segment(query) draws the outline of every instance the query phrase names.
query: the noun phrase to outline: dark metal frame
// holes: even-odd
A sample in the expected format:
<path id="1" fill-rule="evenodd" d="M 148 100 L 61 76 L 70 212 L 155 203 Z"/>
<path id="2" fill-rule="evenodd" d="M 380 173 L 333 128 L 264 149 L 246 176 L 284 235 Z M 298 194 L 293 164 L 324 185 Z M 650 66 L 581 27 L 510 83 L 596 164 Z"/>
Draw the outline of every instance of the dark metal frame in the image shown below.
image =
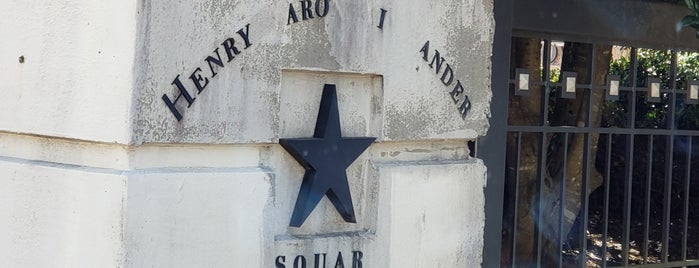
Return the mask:
<path id="1" fill-rule="evenodd" d="M 617 0 L 569 0 L 565 1 L 549 0 L 528 1 L 498 0 L 495 4 L 495 18 L 496 24 L 492 62 L 492 78 L 491 123 L 487 134 L 477 141 L 478 150 L 477 157 L 482 158 L 488 167 L 488 184 L 485 190 L 486 206 L 485 242 L 482 267 L 500 267 L 504 180 L 505 176 L 505 145 L 507 141 L 507 133 L 515 133 L 520 141 L 522 133 L 540 133 L 540 170 L 546 167 L 546 133 L 562 133 L 566 141 L 571 133 L 585 133 L 584 155 L 585 167 L 590 165 L 590 133 L 607 134 L 607 154 L 611 153 L 612 135 L 627 135 L 627 160 L 633 157 L 634 137 L 640 135 L 665 136 L 668 144 L 672 149 L 675 136 L 686 136 L 690 139 L 699 137 L 699 131 L 677 130 L 674 118 L 677 95 L 686 93 L 677 90 L 674 77 L 676 72 L 676 57 L 674 57 L 670 89 L 660 91 L 671 96 L 669 111 L 669 125 L 667 129 L 645 129 L 635 128 L 635 100 L 638 92 L 647 92 L 648 88 L 636 88 L 636 72 L 631 73 L 632 87 L 619 87 L 619 94 L 626 92 L 632 96 L 629 100 L 629 128 L 590 128 L 592 106 L 587 107 L 586 127 L 558 127 L 545 124 L 538 126 L 507 126 L 508 92 L 517 79 L 510 78 L 510 49 L 512 36 L 541 38 L 545 40 L 543 56 L 544 62 L 548 63 L 550 40 L 562 40 L 595 44 L 601 43 L 660 49 L 671 49 L 699 51 L 699 44 L 692 31 L 685 30 L 678 34 L 673 23 L 667 23 L 669 17 L 682 17 L 688 10 L 681 6 L 643 1 Z M 633 162 L 626 161 L 625 208 L 623 241 L 628 246 L 630 226 L 631 185 Z M 668 262 L 667 247 L 663 247 L 664 264 L 647 264 L 638 267 L 671 267 L 699 265 L 699 261 L 686 260 L 686 250 L 682 257 L 684 261 Z M 577 85 L 578 90 L 605 90 L 606 100 L 618 100 L 617 96 L 609 96 L 609 77 L 605 87 L 589 85 Z M 545 64 L 541 84 L 530 84 L 530 90 L 540 87 L 549 88 L 562 83 L 552 83 L 545 78 L 549 64 Z M 688 214 L 690 167 L 685 175 L 685 218 Z M 670 215 L 664 215 L 663 245 L 668 245 Z M 605 223 L 603 241 L 607 240 L 607 222 L 610 212 L 605 208 L 603 218 Z M 610 159 L 608 155 L 604 185 L 609 185 Z M 541 258 L 541 234 L 537 234 L 537 260 Z M 609 207 L 609 187 L 605 187 L 604 207 Z M 584 231 L 580 239 L 583 259 L 586 248 Z M 581 209 L 587 219 L 588 200 L 584 198 Z M 631 52 L 632 70 L 636 69 L 636 49 Z M 670 192 L 670 179 L 666 179 L 664 190 L 666 198 Z M 628 266 L 629 247 L 624 250 L 624 267 Z M 583 186 L 588 185 L 589 169 L 583 173 Z M 664 198 L 665 213 L 669 213 L 670 199 Z M 665 170 L 667 178 L 672 178 L 672 166 Z M 649 223 L 649 205 L 646 205 L 645 220 Z M 544 112 L 540 122 L 548 122 L 548 113 Z M 671 148 L 666 156 L 672 162 L 673 153 Z M 549 100 L 549 89 L 541 97 Z M 685 235 L 682 248 L 686 249 L 687 239 Z M 538 184 L 540 192 L 542 185 L 540 175 Z M 644 235 L 647 242 L 648 232 L 647 226 Z M 518 91 L 518 95 L 524 95 L 528 93 Z M 685 220 L 684 233 L 688 228 Z M 692 153 L 690 141 L 689 158 Z M 548 106 L 548 101 L 543 101 L 544 106 Z M 653 146 L 651 137 L 649 146 Z"/>
<path id="2" fill-rule="evenodd" d="M 490 126 L 486 135 L 480 138 L 477 143 L 477 157 L 481 158 L 488 167 L 487 178 L 487 185 L 484 191 L 486 207 L 485 212 L 485 228 L 484 247 L 482 267 L 500 267 L 501 244 L 502 228 L 504 178 L 505 174 L 505 155 L 503 146 L 506 142 L 507 112 L 509 82 L 510 48 L 512 26 L 513 0 L 496 0 L 494 4 L 494 14 L 496 23 L 493 48 L 491 83 L 493 94 L 491 101 L 491 115 Z"/>

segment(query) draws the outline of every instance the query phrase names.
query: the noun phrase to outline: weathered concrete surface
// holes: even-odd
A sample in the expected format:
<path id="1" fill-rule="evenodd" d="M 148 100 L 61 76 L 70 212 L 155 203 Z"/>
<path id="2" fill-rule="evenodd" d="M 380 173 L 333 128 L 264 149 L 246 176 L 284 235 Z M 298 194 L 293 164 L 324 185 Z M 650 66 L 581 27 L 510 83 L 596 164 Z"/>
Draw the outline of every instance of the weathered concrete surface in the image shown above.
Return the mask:
<path id="1" fill-rule="evenodd" d="M 0 34 L 3 38 L 0 47 L 0 72 L 3 82 L 0 100 L 0 131 L 4 131 L 105 142 L 128 144 L 132 138 L 132 97 L 134 92 L 133 63 L 136 56 L 136 1 L 111 0 L 88 2 L 79 2 L 63 0 L 47 1 L 6 1 L 0 11 Z"/>
<path id="2" fill-rule="evenodd" d="M 466 157 L 458 143 L 429 143 L 395 143 L 375 144 L 365 155 L 370 160 L 360 159 L 348 169 L 358 223 L 354 224 L 344 223 L 327 198 L 322 201 L 301 228 L 289 228 L 288 222 L 293 206 L 296 191 L 287 189 L 299 189 L 301 172 L 280 171 L 276 186 L 275 203 L 278 211 L 274 231 L 274 244 L 265 244 L 271 256 L 285 256 L 287 267 L 292 267 L 293 258 L 300 255 L 312 261 L 315 254 L 326 253 L 329 265 L 334 264 L 338 253 L 342 252 L 346 266 L 354 251 L 363 251 L 363 266 L 371 267 L 478 267 L 482 260 L 484 212 L 484 197 L 482 191 L 485 181 L 485 168 L 482 162 Z M 265 266 L 273 267 L 275 259 L 267 257 Z"/>
<path id="3" fill-rule="evenodd" d="M 121 238 L 123 233 L 123 217 L 122 204 L 126 186 L 126 177 L 118 172 L 57 164 L 41 163 L 1 157 L 0 162 L 0 256 L 3 267 L 120 267 L 123 262 L 123 246 Z"/>
<path id="4" fill-rule="evenodd" d="M 300 22 L 287 25 L 289 2 L 265 1 L 168 1 L 159 0 L 86 3 L 24 1 L 0 12 L 0 28 L 1 35 L 13 37 L 0 44 L 0 73 L 10 75 L 0 102 L 0 227 L 2 256 L 13 267 L 170 267 L 215 266 L 274 267 L 276 257 L 326 252 L 330 259 L 342 251 L 346 265 L 354 251 L 364 251 L 364 267 L 475 267 L 480 262 L 482 245 L 484 165 L 468 156 L 467 141 L 485 133 L 490 99 L 489 68 L 493 24 L 491 0 L 417 1 L 330 1 L 327 17 L 302 20 L 298 1 L 294 1 Z M 300 229 L 287 226 L 305 170 L 277 144 L 279 138 L 309 137 L 313 131 L 322 88 L 325 83 L 337 84 L 343 136 L 371 136 L 379 139 L 346 170 L 359 223 L 345 224 L 327 199 L 323 199 Z M 161 98 L 165 94 L 174 101 L 178 92 L 172 83 L 177 75 L 196 100 L 189 108 L 183 97 L 176 103 L 184 118 L 179 123 Z M 446 87 L 430 62 L 437 49 L 454 71 L 454 82 Z M 458 78 L 473 106 L 463 119 L 450 93 Z M 224 60 L 215 78 L 204 59 L 217 49 Z M 233 36 L 240 51 L 229 63 L 222 41 Z M 197 67 L 209 83 L 200 94 L 189 77 Z M 377 28 L 382 8 L 388 11 L 383 29 Z M 427 62 L 420 50 L 428 40 L 430 45 Z M 246 48 L 240 30 L 248 32 L 251 45 Z"/>
<path id="5" fill-rule="evenodd" d="M 271 177 L 262 170 L 254 169 L 214 169 L 169 171 L 139 174 L 130 177 L 127 200 L 124 241 L 125 249 L 125 267 L 262 267 L 264 256 L 265 230 L 265 225 L 274 220 L 264 216 L 272 211 L 267 207 L 271 202 Z"/>
<path id="6" fill-rule="evenodd" d="M 287 71 L 283 71 L 280 94 L 280 101 L 285 104 L 279 107 L 280 113 L 279 117 L 280 123 L 279 133 L 281 137 L 290 138 L 309 137 L 313 135 L 324 84 L 335 84 L 338 96 L 339 110 L 341 125 L 345 126 L 342 135 L 346 137 L 381 137 L 381 133 L 383 118 L 383 96 L 382 77 L 374 75 L 363 75 L 343 73 L 326 73 L 314 71 Z"/>
<path id="7" fill-rule="evenodd" d="M 281 97 L 283 70 L 309 70 L 367 74 L 382 77 L 382 115 L 377 126 L 380 140 L 471 138 L 484 133 L 489 112 L 489 62 L 493 29 L 492 2 L 479 0 L 439 1 L 329 1 L 328 15 L 288 25 L 288 2 L 201 1 L 196 3 L 181 1 L 109 1 L 96 4 L 78 4 L 58 0 L 48 4 L 22 0 L 0 11 L 0 24 L 13 26 L 0 28 L 0 35 L 11 37 L 6 39 L 0 52 L 0 73 L 9 74 L 4 95 L 0 100 L 0 130 L 57 137 L 135 145 L 152 142 L 221 143 L 274 142 L 280 137 L 282 108 L 287 105 Z M 449 94 L 456 81 L 447 88 L 419 51 L 426 41 L 430 41 L 429 61 L 437 49 L 454 71 L 454 80 L 460 81 L 473 106 L 464 121 Z M 212 78 L 204 59 L 216 49 L 226 57 L 221 44 L 226 38 L 235 37 L 241 47 L 237 30 L 248 29 L 251 45 L 223 67 L 216 67 L 217 76 Z M 165 94 L 174 99 L 177 91 L 171 82 L 179 75 L 196 102 L 182 112 L 184 119 L 178 123 L 161 98 Z M 188 77 L 198 67 L 202 68 L 201 75 L 210 81 L 200 95 Z M 383 29 L 377 28 L 382 8 L 388 10 Z M 179 108 L 186 106 L 181 98 Z"/>
<path id="8" fill-rule="evenodd" d="M 478 267 L 482 260 L 484 218 L 484 195 L 472 189 L 483 189 L 485 180 L 485 166 L 480 162 L 468 161 L 459 163 L 431 162 L 385 164 L 378 167 L 381 179 L 381 185 L 378 215 L 385 215 L 384 219 L 379 221 L 377 233 L 383 233 L 385 242 L 378 249 L 387 253 L 373 262 L 375 267 Z M 474 174 L 480 174 L 480 180 Z"/>
<path id="9" fill-rule="evenodd" d="M 376 142 L 347 169 L 358 224 L 345 223 L 327 199 L 322 200 L 301 228 L 288 227 L 304 171 L 278 144 L 242 145 L 146 145 L 124 151 L 122 146 L 70 141 L 54 142 L 53 153 L 31 154 L 23 150 L 7 151 L 11 155 L 0 158 L 3 205 L 0 227 L 9 231 L 0 246 L 8 250 L 9 262 L 21 267 L 54 267 L 53 259 L 76 266 L 125 267 L 160 266 L 177 267 L 233 265 L 244 263 L 250 267 L 273 267 L 276 257 L 326 253 L 330 256 L 342 251 L 346 259 L 355 251 L 365 252 L 363 263 L 368 267 L 435 267 L 438 263 L 469 267 L 480 260 L 482 242 L 484 167 L 481 162 L 470 158 L 462 140 Z M 42 144 L 45 138 L 16 135 L 0 135 L 0 148 L 8 148 L 10 143 L 31 149 L 33 144 Z M 85 251 L 99 257 L 94 259 L 69 251 L 53 251 L 44 258 L 30 258 L 39 248 L 48 247 Z M 70 155 L 70 164 L 57 163 L 56 155 Z M 130 162 L 125 169 L 118 169 L 120 160 Z M 108 159 L 119 159 L 107 168 Z M 101 157 L 93 152 L 111 152 Z"/>
<path id="10" fill-rule="evenodd" d="M 330 1 L 328 14 L 324 17 L 304 20 L 288 25 L 289 2 L 202 1 L 193 5 L 187 1 L 148 1 L 139 8 L 140 27 L 135 68 L 136 84 L 133 144 L 153 142 L 220 143 L 273 142 L 280 138 L 280 117 L 288 104 L 281 96 L 283 70 L 313 70 L 323 72 L 340 72 L 377 75 L 383 78 L 382 96 L 383 118 L 379 126 L 380 140 L 440 139 L 447 138 L 473 138 L 485 132 L 489 110 L 489 67 L 493 26 L 492 1 Z M 210 69 L 204 59 L 216 49 L 226 58 L 221 42 L 233 36 L 241 47 L 243 42 L 237 32 L 249 25 L 250 46 L 221 68 L 214 65 L 217 75 L 212 77 Z M 178 122 L 161 99 L 163 93 L 174 99 L 179 92 L 172 84 L 177 74 L 195 100 L 189 109 L 183 98 L 178 104 L 183 116 L 182 122 Z M 447 87 L 419 51 L 430 40 L 429 61 L 437 49 L 454 71 L 454 81 Z M 449 94 L 459 79 L 473 106 L 464 120 L 457 107 Z M 200 95 L 189 76 L 199 67 L 203 70 L 198 73 L 210 81 Z M 388 10 L 383 29 L 379 29 L 380 7 Z"/>

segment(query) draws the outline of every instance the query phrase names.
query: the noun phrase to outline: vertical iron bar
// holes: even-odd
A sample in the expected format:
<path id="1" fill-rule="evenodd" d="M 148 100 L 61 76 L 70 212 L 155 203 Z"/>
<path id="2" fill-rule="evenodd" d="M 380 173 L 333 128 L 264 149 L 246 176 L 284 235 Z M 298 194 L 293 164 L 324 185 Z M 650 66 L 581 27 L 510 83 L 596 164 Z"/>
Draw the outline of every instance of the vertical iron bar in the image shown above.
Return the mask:
<path id="1" fill-rule="evenodd" d="M 629 128 L 633 129 L 635 128 L 636 114 L 636 102 L 637 94 L 636 90 L 637 86 L 637 70 L 638 66 L 637 57 L 637 48 L 631 48 L 631 69 L 630 71 L 631 75 L 630 80 L 631 78 L 631 96 L 628 101 L 630 105 L 629 109 L 630 117 L 628 118 L 630 121 Z"/>
<path id="2" fill-rule="evenodd" d="M 541 122 L 541 126 L 548 126 L 549 124 L 548 114 L 549 102 L 550 90 L 551 86 L 550 79 L 550 40 L 544 40 L 543 55 L 543 63 L 542 80 L 544 87 L 544 92 L 542 102 L 542 108 L 541 115 L 542 113 Z"/>
<path id="3" fill-rule="evenodd" d="M 633 174 L 634 139 L 634 135 L 630 133 L 627 137 L 625 163 L 626 173 L 624 185 L 624 210 L 623 212 L 624 232 L 622 240 L 623 265 L 628 267 L 630 228 L 630 220 L 631 194 Z M 627 100 L 628 102 L 630 116 L 628 125 L 631 130 L 635 128 L 636 99 L 637 75 L 638 62 L 637 61 L 637 48 L 631 48 L 631 78 L 631 97 Z"/>
<path id="4" fill-rule="evenodd" d="M 542 120 L 541 125 L 545 126 L 548 125 L 548 110 L 549 102 L 550 76 L 550 40 L 545 39 L 543 43 L 543 47 L 542 64 L 543 68 L 541 77 L 544 87 L 544 92 L 542 102 Z"/>
<path id="5" fill-rule="evenodd" d="M 591 134 L 585 132 L 584 137 L 583 168 L 582 181 L 581 207 L 580 212 L 582 216 L 581 227 L 580 241 L 581 249 L 580 267 L 584 268 L 586 267 L 587 253 L 587 242 L 588 218 L 589 203 L 588 198 L 589 191 L 590 169 L 591 141 Z"/>
<path id="6" fill-rule="evenodd" d="M 631 207 L 633 170 L 634 144 L 634 134 L 627 135 L 627 141 L 626 148 L 627 153 L 625 157 L 626 167 L 626 173 L 624 187 L 624 207 L 623 212 L 624 232 L 622 242 L 623 262 L 624 266 L 628 266 L 629 262 L 629 250 L 630 230 L 631 222 L 630 224 L 631 214 Z"/>
<path id="7" fill-rule="evenodd" d="M 688 136 L 688 154 L 687 152 L 688 159 L 686 175 L 687 179 L 691 180 L 692 161 L 693 153 L 693 142 L 694 136 Z M 697 252 L 696 258 L 699 258 L 699 252 Z M 697 204 L 693 205 L 696 206 L 696 205 Z"/>
<path id="8" fill-rule="evenodd" d="M 584 134 L 584 142 L 583 163 L 581 205 L 580 212 L 582 216 L 581 227 L 581 235 L 580 240 L 581 250 L 580 267 L 586 267 L 587 253 L 587 235 L 589 216 L 589 202 L 588 198 L 589 194 L 589 185 L 591 166 L 590 168 L 591 142 L 592 134 L 588 132 Z M 596 44 L 592 43 L 591 71 L 589 81 L 590 89 L 586 89 L 587 95 L 587 105 L 584 125 L 591 128 L 593 101 L 594 79 L 594 74 L 596 51 L 595 53 Z"/>
<path id="9" fill-rule="evenodd" d="M 673 173 L 674 141 L 675 137 L 672 133 L 669 137 L 670 141 L 670 146 L 669 161 L 666 161 L 666 166 L 668 171 L 666 181 L 665 216 L 667 217 L 664 236 L 663 250 L 668 251 L 663 255 L 667 263 L 669 256 L 669 246 L 671 207 L 671 200 Z M 670 83 L 669 84 L 671 92 L 667 114 L 669 114 L 668 124 L 667 128 L 674 130 L 675 128 L 675 116 L 676 94 L 677 54 L 677 51 L 671 51 Z"/>
<path id="10" fill-rule="evenodd" d="M 580 211 L 582 218 L 581 224 L 580 241 L 581 249 L 579 266 L 582 268 L 586 267 L 587 253 L 587 239 L 589 202 L 588 200 L 589 190 L 590 171 L 591 137 L 592 139 L 591 133 L 584 133 L 584 140 L 583 163 L 581 205 Z M 594 74 L 595 48 L 595 44 L 592 44 L 592 50 L 591 67 L 593 71 L 591 71 L 589 84 L 590 88 L 585 91 L 589 94 L 582 94 L 587 97 L 586 103 L 587 103 L 584 126 L 591 127 L 593 94 L 594 86 Z"/>
<path id="11" fill-rule="evenodd" d="M 546 160 L 547 150 L 547 133 L 541 132 L 539 156 L 539 172 L 537 180 L 537 203 L 536 208 L 537 212 L 536 237 L 536 253 L 537 267 L 541 267 L 542 255 L 543 252 L 542 243 L 543 236 L 541 230 L 541 201 L 546 173 L 547 159 Z M 543 43 L 543 50 L 542 61 L 543 70 L 541 75 L 543 84 L 542 88 L 543 92 L 541 101 L 542 105 L 540 120 L 542 126 L 548 126 L 548 120 L 549 93 L 550 85 L 549 77 L 550 67 L 550 40 L 545 39 Z"/>
<path id="12" fill-rule="evenodd" d="M 512 236 L 511 261 L 512 267 L 516 267 L 516 248 L 518 221 L 518 213 L 520 178 L 520 172 L 521 150 L 522 132 L 517 132 L 517 145 L 515 169 L 515 187 L 514 196 L 515 203 L 513 207 L 514 212 Z"/>
<path id="13" fill-rule="evenodd" d="M 669 238 L 671 210 L 671 197 L 673 169 L 674 135 L 668 135 L 667 140 L 668 145 L 666 149 L 665 166 L 666 167 L 665 174 L 664 192 L 663 205 L 663 223 L 662 246 L 662 259 L 664 263 L 668 262 L 669 252 Z"/>
<path id="14" fill-rule="evenodd" d="M 537 202 L 536 207 L 536 223 L 535 227 L 536 233 L 536 267 L 540 268 L 541 266 L 543 250 L 542 246 L 543 234 L 541 230 L 542 212 L 542 195 L 544 191 L 544 177 L 546 176 L 547 150 L 547 132 L 540 132 L 541 137 L 539 141 L 539 148 L 538 165 L 539 163 L 537 178 L 537 183 L 536 198 Z"/>
<path id="15" fill-rule="evenodd" d="M 603 220 L 603 240 L 602 263 L 602 268 L 607 268 L 607 262 L 606 258 L 607 252 L 608 230 L 609 212 L 609 205 L 610 185 L 611 165 L 611 161 L 612 139 L 613 135 L 608 133 L 607 140 L 607 153 L 606 168 L 604 182 L 604 197 Z"/>
<path id="16" fill-rule="evenodd" d="M 583 212 L 583 232 L 582 251 L 583 255 L 582 262 L 584 268 L 586 264 L 587 254 L 587 240 L 586 234 L 588 229 L 589 215 L 589 182 L 591 174 L 591 169 L 594 168 L 594 160 L 590 166 L 592 136 L 593 134 L 588 132 L 585 136 L 585 148 L 583 164 L 584 169 L 583 182 L 583 207 L 581 208 Z M 597 55 L 596 50 L 596 44 L 592 42 L 592 47 L 589 83 L 590 87 L 587 90 L 588 93 L 587 108 L 585 119 L 585 127 L 598 127 L 592 125 L 593 105 L 594 90 L 600 90 L 595 88 L 595 72 L 596 68 L 595 64 Z"/>
<path id="17" fill-rule="evenodd" d="M 563 152 L 563 156 L 564 154 L 562 169 L 563 175 L 561 181 L 560 199 L 559 214 L 559 230 L 558 253 L 558 267 L 562 267 L 563 263 L 563 245 L 566 235 L 565 231 L 563 228 L 564 215 L 565 211 L 566 197 L 565 198 L 566 191 L 567 171 L 568 149 L 569 133 L 564 133 Z"/>
<path id="18" fill-rule="evenodd" d="M 676 81 L 677 77 L 677 62 L 678 56 L 676 51 L 671 51 L 671 61 L 670 76 L 670 80 L 669 87 L 670 85 L 671 94 L 669 100 L 668 110 L 667 113 L 670 117 L 668 121 L 669 121 L 667 128 L 673 130 L 676 128 L 675 115 L 676 97 L 677 91 L 676 87 L 678 86 Z"/>
<path id="19" fill-rule="evenodd" d="M 692 138 L 691 136 L 687 136 L 687 142 L 688 142 L 686 158 L 687 160 L 686 167 L 684 195 L 684 210 L 682 244 L 682 260 L 685 261 L 687 260 L 687 254 L 688 232 L 689 208 L 690 188 L 691 184 L 690 178 L 691 174 L 690 170 L 691 162 L 691 152 L 692 146 L 691 142 Z"/>
<path id="20" fill-rule="evenodd" d="M 591 66 L 589 85 L 590 85 L 589 89 L 587 113 L 585 117 L 585 127 L 593 127 L 591 123 L 592 123 L 592 115 L 593 109 L 592 111 L 593 91 L 597 89 L 595 89 L 595 82 L 594 80 L 595 76 L 595 72 L 596 48 L 597 44 L 593 43 L 592 45 Z"/>
<path id="21" fill-rule="evenodd" d="M 652 182 L 653 153 L 654 141 L 654 135 L 649 135 L 648 150 L 648 158 L 647 173 L 645 185 L 646 190 L 645 193 L 644 222 L 645 220 L 644 235 L 644 243 L 643 254 L 644 264 L 648 264 L 649 248 L 649 242 L 650 220 L 650 211 Z"/>

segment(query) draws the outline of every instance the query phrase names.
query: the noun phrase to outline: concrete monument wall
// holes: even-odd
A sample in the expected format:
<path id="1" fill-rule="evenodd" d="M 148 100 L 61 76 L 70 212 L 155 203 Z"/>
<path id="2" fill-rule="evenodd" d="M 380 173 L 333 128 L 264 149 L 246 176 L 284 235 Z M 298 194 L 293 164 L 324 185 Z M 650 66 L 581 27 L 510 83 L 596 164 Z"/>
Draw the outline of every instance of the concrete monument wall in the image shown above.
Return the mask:
<path id="1" fill-rule="evenodd" d="M 0 266 L 21 267 L 296 267 L 382 267 L 478 267 L 482 259 L 486 166 L 478 159 L 470 157 L 467 142 L 486 133 L 490 101 L 490 59 L 494 26 L 492 0 L 406 1 L 234 1 L 103 1 L 91 3 L 59 1 L 16 1 L 0 13 L 0 34 L 7 37 L 0 45 L 0 71 L 6 79 L 0 102 L 0 226 Z M 305 179 L 315 173 L 280 145 L 280 140 L 315 137 L 326 85 L 334 85 L 342 137 L 371 137 L 377 139 L 348 165 L 345 172 L 356 223 L 347 222 L 330 199 L 340 192 L 330 189 L 297 228 L 289 225 L 298 199 L 304 196 Z M 334 166 L 335 156 L 323 160 Z M 320 176 L 315 182 L 333 179 Z"/>

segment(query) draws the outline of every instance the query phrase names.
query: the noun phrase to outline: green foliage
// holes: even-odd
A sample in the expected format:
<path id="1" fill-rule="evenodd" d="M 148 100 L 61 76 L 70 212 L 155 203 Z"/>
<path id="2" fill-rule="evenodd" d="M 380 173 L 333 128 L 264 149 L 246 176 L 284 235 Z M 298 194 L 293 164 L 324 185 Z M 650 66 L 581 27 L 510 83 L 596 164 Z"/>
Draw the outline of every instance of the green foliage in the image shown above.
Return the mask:
<path id="1" fill-rule="evenodd" d="M 670 72 L 672 60 L 672 53 L 667 51 L 638 48 L 637 53 L 637 65 L 635 69 L 636 81 L 636 88 L 646 87 L 646 78 L 651 77 L 656 77 L 660 79 L 662 88 L 666 89 L 672 86 Z M 646 99 L 646 93 L 638 92 L 635 102 L 635 128 L 667 128 L 667 123 L 671 98 L 668 94 L 662 94 L 661 101 L 657 103 L 648 103 Z M 628 99 L 631 95 L 627 93 L 619 95 L 619 101 L 613 102 L 604 102 L 602 124 L 605 127 L 628 127 L 628 118 L 633 111 L 629 111 Z M 699 72 L 699 53 L 683 52 L 677 52 L 677 74 L 675 82 L 678 92 L 684 90 L 687 81 L 697 79 Z M 699 106 L 685 104 L 685 94 L 678 94 L 676 99 L 676 126 L 681 129 L 699 129 Z M 632 68 L 630 57 L 623 57 L 610 63 L 609 74 L 621 76 L 621 86 L 631 87 Z"/>
<path id="2" fill-rule="evenodd" d="M 560 78 L 560 69 L 551 69 L 549 73 L 549 81 L 554 82 L 559 82 Z"/>
<path id="3" fill-rule="evenodd" d="M 699 57 L 698 53 L 680 52 L 678 55 L 678 73 L 677 75 L 680 80 L 688 81 L 693 80 L 699 78 Z"/>
<path id="4" fill-rule="evenodd" d="M 685 3 L 687 6 L 692 12 L 692 14 L 684 17 L 681 22 L 682 26 L 687 27 L 691 27 L 695 29 L 696 33 L 696 37 L 699 38 L 699 0 L 685 0 Z"/>

